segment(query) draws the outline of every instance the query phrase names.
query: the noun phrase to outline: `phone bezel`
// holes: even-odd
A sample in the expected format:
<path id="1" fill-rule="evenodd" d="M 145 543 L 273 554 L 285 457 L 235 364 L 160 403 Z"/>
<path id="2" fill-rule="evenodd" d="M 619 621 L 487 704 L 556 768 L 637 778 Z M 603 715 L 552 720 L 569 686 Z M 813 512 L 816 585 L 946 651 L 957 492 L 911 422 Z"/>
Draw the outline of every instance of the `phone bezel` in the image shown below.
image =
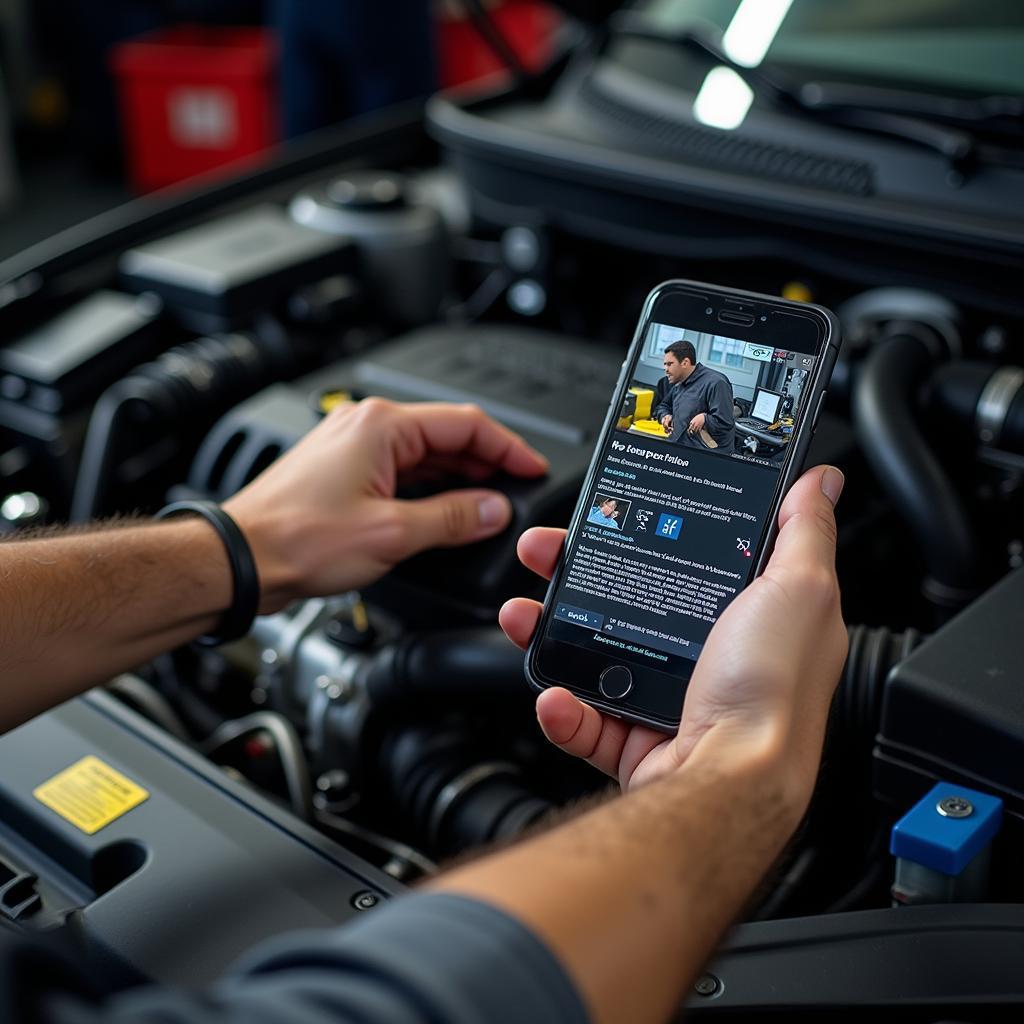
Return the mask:
<path id="1" fill-rule="evenodd" d="M 541 618 L 526 655 L 526 676 L 537 692 L 553 686 L 565 687 L 581 699 L 609 714 L 666 731 L 674 731 L 679 724 L 685 691 L 696 662 L 675 673 L 660 672 L 653 668 L 632 666 L 634 686 L 627 698 L 612 701 L 602 697 L 597 686 L 601 669 L 623 662 L 575 644 L 548 638 L 555 596 L 566 568 L 566 554 L 583 523 L 589 498 L 595 487 L 603 453 L 616 424 L 637 354 L 652 321 L 802 352 L 816 356 L 813 378 L 803 393 L 794 435 L 773 492 L 766 523 L 753 552 L 754 566 L 747 585 L 762 572 L 775 540 L 778 513 L 783 497 L 801 471 L 821 401 L 838 352 L 839 326 L 834 314 L 824 307 L 691 281 L 675 280 L 661 283 L 647 297 L 617 383 L 590 464 L 559 560 L 546 594 Z M 807 336 L 804 344 L 796 344 L 792 330 L 798 323 Z M 721 312 L 739 318 L 753 317 L 749 324 L 719 320 Z M 590 685 L 580 682 L 577 667 L 594 681 Z"/>

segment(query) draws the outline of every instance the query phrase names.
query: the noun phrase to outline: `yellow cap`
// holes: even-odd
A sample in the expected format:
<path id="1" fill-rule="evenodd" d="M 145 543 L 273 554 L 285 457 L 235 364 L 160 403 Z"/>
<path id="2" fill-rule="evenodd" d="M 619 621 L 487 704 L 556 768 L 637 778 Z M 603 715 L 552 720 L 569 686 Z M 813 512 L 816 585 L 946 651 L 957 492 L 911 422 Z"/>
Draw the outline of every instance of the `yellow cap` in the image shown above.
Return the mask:
<path id="1" fill-rule="evenodd" d="M 801 302 L 809 302 L 813 301 L 813 296 L 811 291 L 807 285 L 800 281 L 790 281 L 782 288 L 782 295 L 786 300 Z"/>
<path id="2" fill-rule="evenodd" d="M 338 406 L 352 400 L 351 394 L 345 391 L 332 389 L 329 389 L 322 392 L 317 398 L 316 405 L 320 412 L 325 415 L 329 413 Z"/>

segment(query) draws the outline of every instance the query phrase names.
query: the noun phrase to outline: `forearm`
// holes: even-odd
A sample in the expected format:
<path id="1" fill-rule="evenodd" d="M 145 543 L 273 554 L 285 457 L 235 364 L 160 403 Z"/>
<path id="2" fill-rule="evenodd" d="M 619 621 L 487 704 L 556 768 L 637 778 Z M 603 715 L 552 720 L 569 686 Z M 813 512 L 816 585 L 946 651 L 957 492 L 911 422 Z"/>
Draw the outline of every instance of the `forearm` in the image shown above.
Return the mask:
<path id="1" fill-rule="evenodd" d="M 69 697 L 212 629 L 232 599 L 232 576 L 221 540 L 208 524 L 195 518 L 35 540 L 13 541 L 0 545 L 0 638 L 0 730 L 6 729 Z"/>
<path id="2" fill-rule="evenodd" d="M 471 895 L 499 906 L 528 925 L 559 958 L 575 982 L 596 1021 L 660 1022 L 668 1019 L 681 996 L 795 829 L 803 809 L 803 797 L 792 793 L 774 768 L 775 759 L 700 756 L 696 753 L 679 772 L 584 815 L 565 826 L 496 857 L 477 862 L 440 879 L 434 887 Z"/>

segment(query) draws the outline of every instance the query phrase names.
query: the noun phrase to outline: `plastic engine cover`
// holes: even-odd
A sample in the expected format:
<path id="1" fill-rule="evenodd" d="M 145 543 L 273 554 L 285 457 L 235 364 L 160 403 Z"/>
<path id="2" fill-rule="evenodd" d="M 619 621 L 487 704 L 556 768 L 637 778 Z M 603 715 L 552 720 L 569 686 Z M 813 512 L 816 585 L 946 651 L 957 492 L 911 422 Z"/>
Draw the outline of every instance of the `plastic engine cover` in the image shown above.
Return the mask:
<path id="1" fill-rule="evenodd" d="M 337 925 L 360 912 L 353 903 L 374 903 L 400 888 L 398 884 L 222 771 L 98 690 L 39 717 L 0 738 L 0 910 L 30 931 L 61 931 L 100 982 L 116 986 L 144 979 L 193 986 L 210 981 L 260 940 L 294 929 Z"/>

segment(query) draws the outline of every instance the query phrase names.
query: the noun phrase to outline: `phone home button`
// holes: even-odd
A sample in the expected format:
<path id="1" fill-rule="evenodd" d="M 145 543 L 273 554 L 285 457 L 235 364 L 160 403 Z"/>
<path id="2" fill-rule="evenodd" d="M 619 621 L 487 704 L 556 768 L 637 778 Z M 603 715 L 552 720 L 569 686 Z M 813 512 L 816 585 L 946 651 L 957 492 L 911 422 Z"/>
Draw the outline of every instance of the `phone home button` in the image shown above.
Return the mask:
<path id="1" fill-rule="evenodd" d="M 604 670 L 599 677 L 599 689 L 602 695 L 610 699 L 621 699 L 629 693 L 633 685 L 632 672 L 624 666 L 612 666 Z"/>

